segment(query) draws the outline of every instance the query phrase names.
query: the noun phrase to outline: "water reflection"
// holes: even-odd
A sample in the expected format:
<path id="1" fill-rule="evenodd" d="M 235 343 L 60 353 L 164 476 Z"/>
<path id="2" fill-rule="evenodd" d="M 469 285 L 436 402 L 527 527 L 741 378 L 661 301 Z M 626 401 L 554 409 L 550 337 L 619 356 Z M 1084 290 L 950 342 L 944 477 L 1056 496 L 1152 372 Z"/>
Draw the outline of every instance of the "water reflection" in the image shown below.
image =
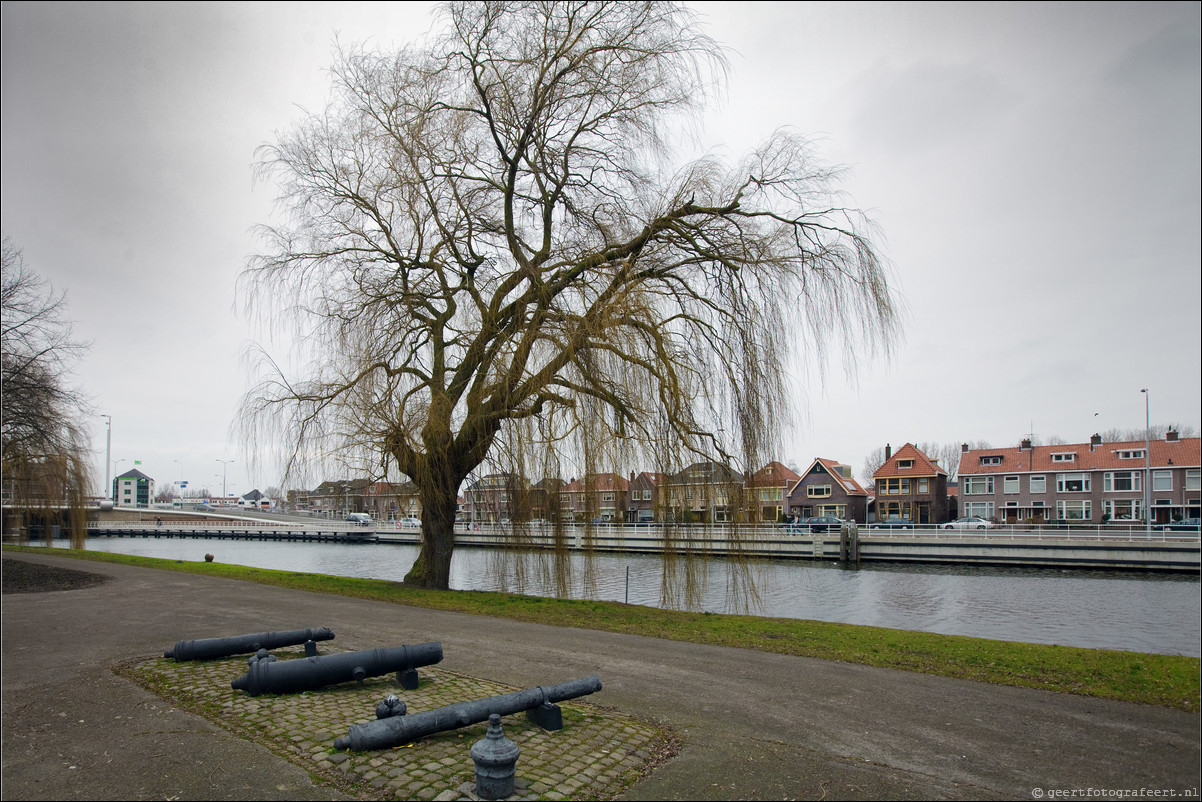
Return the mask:
<path id="1" fill-rule="evenodd" d="M 681 560 L 666 572 L 660 558 L 651 555 L 513 554 L 488 549 L 458 548 L 452 563 L 452 588 L 616 601 L 639 605 L 730 614 L 741 613 L 867 625 L 1029 642 L 1200 656 L 1200 587 L 1197 576 L 1084 571 L 879 564 L 847 572 L 830 563 L 791 561 L 755 561 L 741 568 L 719 560 Z M 417 547 L 391 544 L 333 544 L 193 539 L 92 538 L 88 549 L 154 557 L 201 561 L 205 552 L 215 553 L 217 561 L 271 569 L 401 581 L 417 557 Z M 695 593 L 685 596 L 691 576 Z M 747 594 L 752 585 L 759 595 Z"/>

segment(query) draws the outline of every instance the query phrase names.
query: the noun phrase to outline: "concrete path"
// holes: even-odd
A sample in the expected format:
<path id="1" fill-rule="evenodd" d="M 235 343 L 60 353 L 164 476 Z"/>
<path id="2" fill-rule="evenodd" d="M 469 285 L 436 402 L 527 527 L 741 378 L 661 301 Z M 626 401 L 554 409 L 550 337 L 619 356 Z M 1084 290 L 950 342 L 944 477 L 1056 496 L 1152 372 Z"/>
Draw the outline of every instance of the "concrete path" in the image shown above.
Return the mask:
<path id="1" fill-rule="evenodd" d="M 597 672 L 605 688 L 587 701 L 663 722 L 683 737 L 681 754 L 630 789 L 629 799 L 1032 799 L 1069 791 L 1101 797 L 1122 790 L 1198 798 L 1200 716 L 1159 708 L 946 679 L 905 672 L 584 630 L 558 628 L 302 592 L 222 579 L 40 555 L 8 554 L 4 556 L 104 575 L 108 582 L 76 590 L 2 596 L 3 799 L 340 799 L 346 796 L 313 784 L 306 772 L 266 750 L 172 706 L 111 672 L 110 666 L 129 657 L 158 656 L 180 639 L 325 626 L 333 630 L 341 647 L 357 649 L 441 640 L 445 669 L 518 687 L 559 682 Z"/>

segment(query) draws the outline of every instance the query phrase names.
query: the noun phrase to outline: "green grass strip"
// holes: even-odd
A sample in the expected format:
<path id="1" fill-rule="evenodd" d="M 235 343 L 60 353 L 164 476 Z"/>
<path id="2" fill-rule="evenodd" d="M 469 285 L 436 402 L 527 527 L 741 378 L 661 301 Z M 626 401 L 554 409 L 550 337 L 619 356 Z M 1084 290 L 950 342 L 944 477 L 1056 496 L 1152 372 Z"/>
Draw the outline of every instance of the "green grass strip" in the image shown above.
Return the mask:
<path id="1" fill-rule="evenodd" d="M 925 673 L 947 677 L 1141 703 L 1197 712 L 1200 704 L 1200 658 L 1015 642 L 806 620 L 677 611 L 605 601 L 555 599 L 497 592 L 423 590 L 388 581 L 272 570 L 225 564 L 161 559 L 90 551 L 5 546 L 6 549 L 200 574 L 323 593 L 556 626 L 599 630 L 718 646 L 726 646 Z"/>

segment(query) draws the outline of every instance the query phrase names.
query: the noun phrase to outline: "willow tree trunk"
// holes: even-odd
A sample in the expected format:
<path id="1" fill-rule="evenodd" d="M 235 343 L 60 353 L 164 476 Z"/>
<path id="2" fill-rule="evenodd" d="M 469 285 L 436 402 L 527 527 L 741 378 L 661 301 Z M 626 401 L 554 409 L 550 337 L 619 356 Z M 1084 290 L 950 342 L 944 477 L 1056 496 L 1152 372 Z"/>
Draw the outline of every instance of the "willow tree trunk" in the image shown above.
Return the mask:
<path id="1" fill-rule="evenodd" d="M 404 580 L 404 584 L 431 589 L 449 589 L 449 578 L 455 538 L 454 528 L 457 510 L 458 491 L 463 478 L 445 466 L 439 467 L 440 460 L 429 460 L 427 469 L 417 482 L 422 513 L 422 520 L 419 555 Z"/>

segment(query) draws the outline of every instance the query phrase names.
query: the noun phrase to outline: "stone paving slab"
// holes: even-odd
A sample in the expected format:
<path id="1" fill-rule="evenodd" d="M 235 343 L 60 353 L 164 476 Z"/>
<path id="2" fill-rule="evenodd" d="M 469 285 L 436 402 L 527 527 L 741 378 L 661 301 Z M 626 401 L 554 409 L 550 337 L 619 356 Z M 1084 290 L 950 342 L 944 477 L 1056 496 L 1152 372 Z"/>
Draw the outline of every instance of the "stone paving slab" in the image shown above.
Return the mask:
<path id="1" fill-rule="evenodd" d="M 167 658 L 130 660 L 117 667 L 117 672 L 180 707 L 267 748 L 309 772 L 317 781 L 363 798 L 434 800 L 476 799 L 470 747 L 485 736 L 487 722 L 422 738 L 411 744 L 365 753 L 334 749 L 334 738 L 346 735 L 351 725 L 374 720 L 376 704 L 392 693 L 404 700 L 410 714 L 522 689 L 462 675 L 435 666 L 419 668 L 419 688 L 403 691 L 393 674 L 297 694 L 253 696 L 230 687 L 231 680 L 247 672 L 246 656 L 219 660 L 178 662 Z M 520 748 L 513 800 L 613 799 L 678 750 L 679 739 L 666 728 L 578 700 L 561 704 L 564 729 L 546 732 L 520 714 L 502 717 L 504 734 Z M 299 648 L 272 652 L 279 660 L 304 658 L 304 651 Z M 339 649 L 323 648 L 321 654 L 335 654 Z"/>

